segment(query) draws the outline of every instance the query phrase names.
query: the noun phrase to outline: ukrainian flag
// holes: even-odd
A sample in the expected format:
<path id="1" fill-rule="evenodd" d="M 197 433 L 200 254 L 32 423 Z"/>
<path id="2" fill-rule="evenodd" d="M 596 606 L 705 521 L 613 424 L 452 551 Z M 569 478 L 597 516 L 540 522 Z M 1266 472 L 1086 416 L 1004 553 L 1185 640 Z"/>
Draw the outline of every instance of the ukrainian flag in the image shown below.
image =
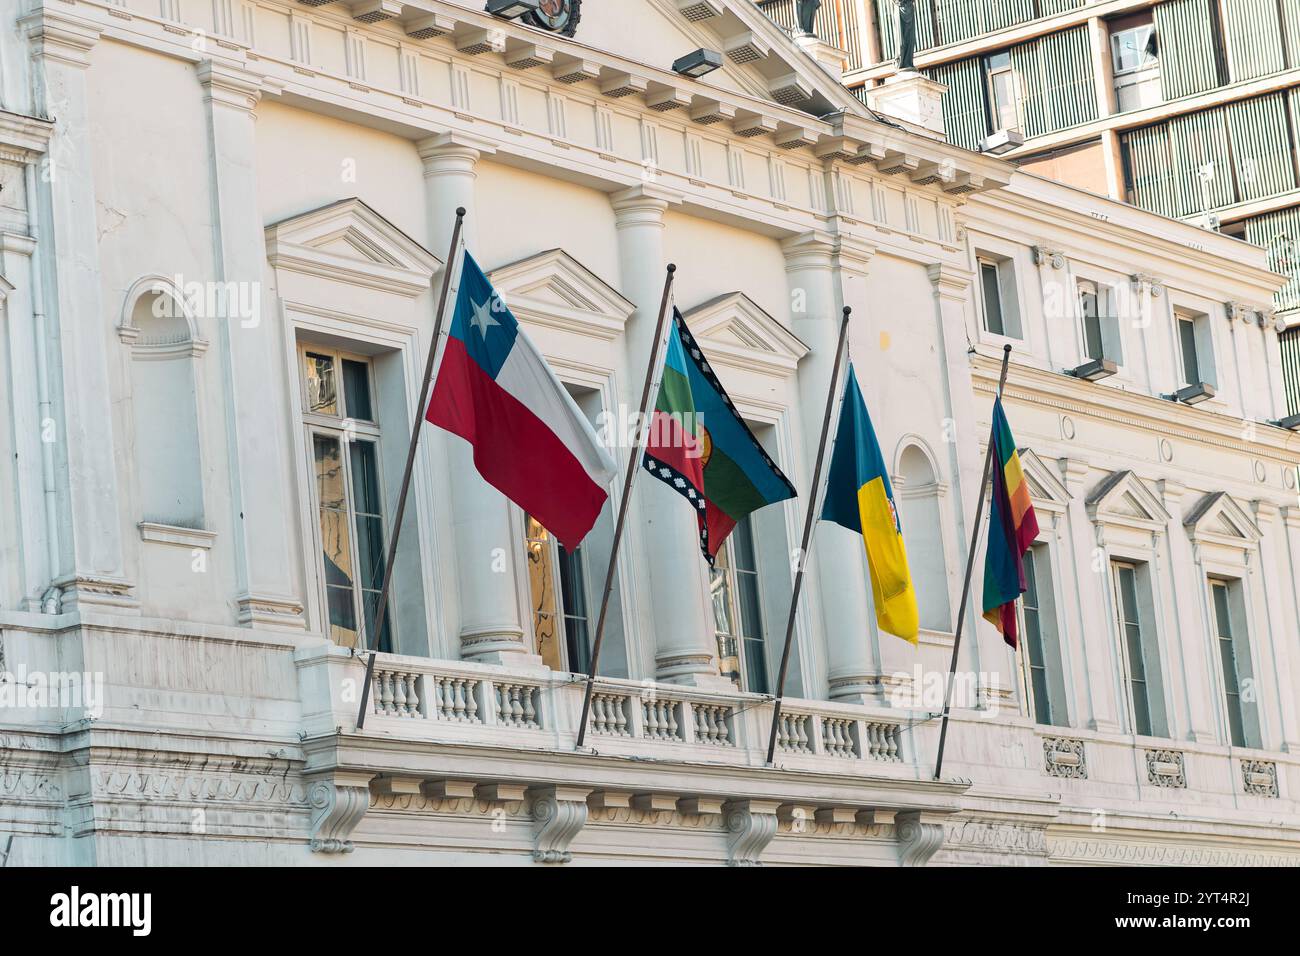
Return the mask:
<path id="1" fill-rule="evenodd" d="M 853 368 L 850 363 L 829 473 L 827 493 L 821 517 L 863 535 L 870 573 L 877 621 L 881 629 L 916 644 L 919 628 L 917 607 L 899 520 L 887 471 Z"/>

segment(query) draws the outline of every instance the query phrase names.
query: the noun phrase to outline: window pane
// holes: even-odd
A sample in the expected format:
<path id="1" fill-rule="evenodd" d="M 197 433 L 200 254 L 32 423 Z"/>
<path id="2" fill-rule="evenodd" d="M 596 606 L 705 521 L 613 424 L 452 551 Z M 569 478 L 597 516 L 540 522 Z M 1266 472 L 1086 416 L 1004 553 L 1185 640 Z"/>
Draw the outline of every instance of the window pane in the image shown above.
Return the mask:
<path id="1" fill-rule="evenodd" d="M 980 267 L 986 318 L 987 331 L 1000 335 L 1005 334 L 1002 310 L 998 270 L 994 264 L 982 263 Z"/>
<path id="2" fill-rule="evenodd" d="M 1030 680 L 1034 715 L 1036 723 L 1051 724 L 1051 710 L 1037 588 L 1037 579 L 1035 563 L 1035 554 L 1032 550 L 1025 556 L 1024 567 L 1027 587 L 1023 597 L 1023 614 L 1025 625 L 1025 653 L 1030 672 Z"/>
<path id="3" fill-rule="evenodd" d="M 369 366 L 366 362 L 342 359 L 342 367 L 346 415 L 350 418 L 361 421 L 374 421 L 371 400 Z"/>
<path id="4" fill-rule="evenodd" d="M 1133 732 L 1138 735 L 1149 736 L 1152 732 L 1150 703 L 1146 676 L 1144 652 L 1144 636 L 1141 629 L 1137 596 L 1136 569 L 1130 566 L 1119 565 L 1115 568 L 1120 601 L 1119 615 L 1121 632 L 1129 669 L 1129 682 L 1133 708 L 1134 723 Z"/>
<path id="5" fill-rule="evenodd" d="M 1196 384 L 1201 381 L 1196 350 L 1195 325 L 1193 321 L 1185 319 L 1178 319 L 1178 327 L 1184 379 L 1185 384 Z"/>
<path id="6" fill-rule="evenodd" d="M 569 657 L 570 671 L 588 673 L 591 657 L 591 633 L 586 593 L 585 572 L 580 548 L 570 553 L 560 545 L 558 549 L 558 561 L 564 616 L 566 644 Z"/>
<path id="7" fill-rule="evenodd" d="M 547 531 L 532 516 L 526 516 L 525 526 L 529 584 L 537 652 L 548 666 L 555 670 L 565 670 L 559 643 L 560 624 L 556 606 L 555 586 L 556 576 L 553 564 L 553 546 Z"/>
<path id="8" fill-rule="evenodd" d="M 330 415 L 338 415 L 337 390 L 333 356 L 307 351 L 304 356 L 304 372 L 307 396 L 307 410 L 314 413 Z"/>
<path id="9" fill-rule="evenodd" d="M 372 635 L 383 578 L 385 559 L 384 534 L 377 469 L 375 442 L 358 439 L 349 445 L 356 528 L 358 567 L 368 635 Z M 385 614 L 382 634 L 376 646 L 380 650 L 391 651 L 391 622 L 389 618 L 390 609 Z"/>
<path id="10" fill-rule="evenodd" d="M 1221 582 L 1212 582 L 1211 587 L 1213 598 L 1217 641 L 1220 653 L 1231 742 L 1236 746 L 1245 746 L 1244 717 L 1240 695 L 1240 683 L 1230 615 L 1228 586 Z"/>
<path id="11" fill-rule="evenodd" d="M 357 642 L 352 550 L 349 523 L 347 495 L 339 440 L 327 436 L 313 435 L 313 455 L 319 504 L 319 516 L 326 590 L 328 619 L 331 639 L 342 646 L 355 647 Z"/>
<path id="12" fill-rule="evenodd" d="M 710 585 L 721 675 L 739 685 L 740 679 L 738 637 L 734 619 L 732 570 L 728 561 L 728 552 L 732 549 L 724 546 L 719 552 L 715 565 L 710 570 Z"/>
<path id="13" fill-rule="evenodd" d="M 1088 357 L 1092 359 L 1099 359 L 1104 357 L 1104 351 L 1099 310 L 1099 294 L 1094 287 L 1080 287 L 1080 304 L 1083 318 L 1085 341 L 1085 350 Z"/>

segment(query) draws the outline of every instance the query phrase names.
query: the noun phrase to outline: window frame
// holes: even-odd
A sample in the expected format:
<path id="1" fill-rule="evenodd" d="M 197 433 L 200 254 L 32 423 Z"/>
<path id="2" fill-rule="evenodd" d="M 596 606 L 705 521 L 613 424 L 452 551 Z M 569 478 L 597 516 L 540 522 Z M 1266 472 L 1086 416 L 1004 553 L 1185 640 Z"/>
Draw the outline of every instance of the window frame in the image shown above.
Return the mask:
<path id="1" fill-rule="evenodd" d="M 736 534 L 740 524 L 727 537 L 714 567 L 710 569 L 708 581 L 716 628 L 716 606 L 712 604 L 715 588 L 715 576 L 722 572 L 726 577 L 728 615 L 734 631 L 727 636 L 736 642 L 736 674 L 739 680 L 734 682 L 741 693 L 770 694 L 774 675 L 770 672 L 767 641 L 768 614 L 762 587 L 761 551 L 756 530 L 751 521 L 752 513 L 741 520 L 747 525 L 754 565 L 753 569 L 740 569 L 736 560 Z M 740 574 L 752 575 L 757 615 L 757 636 L 749 634 L 741 599 Z M 757 650 L 761 655 L 760 662 L 766 686 L 759 690 L 751 686 L 754 665 L 750 656 Z M 723 655 L 724 648 L 718 639 L 718 654 L 721 676 L 730 680 L 730 672 L 723 669 L 731 655 Z"/>
<path id="2" fill-rule="evenodd" d="M 1114 362 L 1120 377 L 1126 377 L 1122 325 L 1118 313 L 1120 294 L 1117 290 L 1120 283 L 1090 272 L 1073 272 L 1073 300 L 1076 318 L 1076 329 L 1078 353 L 1081 364 L 1101 357 Z M 1084 285 L 1091 286 L 1094 295 L 1097 324 L 1097 335 L 1100 342 L 1100 356 L 1093 356 L 1089 350 L 1087 322 L 1089 318 L 1083 306 Z"/>
<path id="3" fill-rule="evenodd" d="M 987 124 L 991 134 L 1007 130 L 1020 130 L 1024 129 L 1023 105 L 1020 90 L 1020 78 L 1011 61 L 1009 50 L 1003 50 L 996 53 L 986 54 L 983 58 L 985 95 L 987 106 Z M 1005 79 L 1011 98 L 1011 103 L 1000 106 L 998 93 L 999 81 Z M 1002 108 L 1010 108 L 1014 113 L 1014 121 L 1009 125 L 1003 125 Z"/>
<path id="4" fill-rule="evenodd" d="M 1169 717 L 1165 697 L 1165 678 L 1157 625 L 1151 614 L 1156 599 L 1150 561 L 1111 555 L 1109 559 L 1110 584 L 1113 606 L 1112 624 L 1118 647 L 1123 687 L 1123 704 L 1129 733 L 1134 736 L 1165 740 L 1169 735 Z M 1138 726 L 1136 701 L 1133 692 L 1133 664 L 1126 627 L 1129 623 L 1138 627 L 1138 649 L 1141 653 L 1142 683 L 1146 700 L 1145 731 Z M 1121 569 L 1130 571 L 1133 575 L 1134 621 L 1126 620 Z"/>
<path id="5" fill-rule="evenodd" d="M 320 525 L 321 502 L 315 457 L 316 437 L 321 436 L 337 441 L 341 451 L 342 473 L 350 535 L 350 574 L 354 620 L 358 623 L 356 650 L 378 649 L 391 654 L 397 646 L 397 625 L 392 616 L 393 594 L 388 595 L 389 610 L 385 615 L 384 630 L 389 636 L 388 647 L 371 646 L 365 606 L 363 579 L 360 565 L 357 500 L 353 479 L 352 445 L 356 440 L 368 441 L 375 446 L 374 464 L 377 487 L 377 513 L 381 530 L 380 550 L 386 555 L 390 533 L 384 490 L 386 485 L 381 444 L 382 434 L 379 422 L 354 419 L 342 414 L 334 415 L 310 410 L 306 371 L 307 354 L 327 355 L 334 359 L 337 401 L 340 413 L 347 410 L 346 386 L 343 381 L 343 360 L 358 362 L 366 365 L 368 397 L 372 413 L 378 408 L 373 357 L 309 339 L 299 339 L 297 343 L 295 370 L 298 378 L 302 428 L 305 440 L 312 535 L 316 565 L 319 576 L 317 589 L 322 615 L 321 625 L 325 634 L 334 641 L 330 617 L 329 594 L 323 560 L 324 547 Z"/>
<path id="6" fill-rule="evenodd" d="M 1025 697 L 1027 714 L 1040 726 L 1069 727 L 1069 709 L 1065 699 L 1065 663 L 1060 642 L 1060 620 L 1056 595 L 1056 572 L 1050 543 L 1040 538 L 1034 542 L 1026 553 L 1033 577 L 1034 591 L 1037 602 L 1034 608 L 1037 621 L 1039 652 L 1043 660 L 1044 702 L 1047 712 L 1047 721 L 1039 720 L 1039 694 L 1033 683 L 1033 663 L 1031 658 L 1027 606 L 1024 599 L 1017 603 L 1020 631 L 1023 636 L 1018 653 L 1022 687 Z M 1041 575 L 1040 556 L 1045 559 L 1047 575 Z M 1054 649 L 1048 646 L 1049 639 L 1055 643 Z M 1053 662 L 1059 673 L 1052 674 Z M 1047 624 L 1048 634 L 1044 629 L 1044 620 Z"/>

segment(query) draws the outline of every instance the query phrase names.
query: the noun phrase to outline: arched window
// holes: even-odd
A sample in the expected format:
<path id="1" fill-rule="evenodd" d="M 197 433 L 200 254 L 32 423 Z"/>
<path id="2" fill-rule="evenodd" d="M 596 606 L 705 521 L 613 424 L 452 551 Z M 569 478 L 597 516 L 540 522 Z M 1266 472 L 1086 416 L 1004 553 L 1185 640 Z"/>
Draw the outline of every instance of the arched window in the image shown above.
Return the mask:
<path id="1" fill-rule="evenodd" d="M 930 456 L 916 443 L 906 445 L 899 457 L 897 475 L 901 480 L 896 490 L 899 501 L 900 519 L 915 591 L 917 596 L 920 625 L 925 629 L 946 632 L 951 630 L 952 623 L 948 589 L 946 558 L 942 532 L 940 502 L 941 489 Z"/>
<path id="2" fill-rule="evenodd" d="M 129 369 L 134 433 L 132 442 L 141 516 L 145 523 L 192 529 L 205 527 L 196 391 L 196 363 L 208 345 L 197 336 L 193 315 L 178 287 L 162 277 L 147 277 L 138 281 L 128 293 L 118 336 L 130 349 Z"/>

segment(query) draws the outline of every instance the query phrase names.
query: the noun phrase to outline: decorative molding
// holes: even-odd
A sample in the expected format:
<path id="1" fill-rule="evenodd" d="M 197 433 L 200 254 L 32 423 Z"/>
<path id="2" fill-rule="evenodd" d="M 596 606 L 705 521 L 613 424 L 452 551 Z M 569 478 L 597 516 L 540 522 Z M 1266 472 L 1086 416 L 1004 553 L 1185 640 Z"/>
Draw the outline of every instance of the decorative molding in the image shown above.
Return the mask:
<path id="1" fill-rule="evenodd" d="M 1160 279 L 1143 273 L 1135 273 L 1130 275 L 1130 285 L 1133 292 L 1140 295 L 1147 292 L 1157 298 L 1162 296 L 1164 292 L 1164 284 Z"/>
<path id="2" fill-rule="evenodd" d="M 1049 858 L 1054 862 L 1100 862 L 1129 865 L 1146 865 L 1259 867 L 1300 866 L 1300 856 L 1234 851 L 1202 846 L 1184 846 L 1156 843 L 1125 843 L 1104 839 L 1057 838 L 1049 842 Z"/>
<path id="3" fill-rule="evenodd" d="M 777 832 L 780 801 L 743 799 L 728 801 L 723 808 L 724 824 L 728 833 L 728 866 L 761 866 L 760 857 Z"/>
<path id="4" fill-rule="evenodd" d="M 1073 779 L 1088 779 L 1085 744 L 1082 740 L 1057 737 L 1045 737 L 1043 741 L 1045 772 L 1050 776 Z"/>
<path id="5" fill-rule="evenodd" d="M 1113 473 L 1099 483 L 1086 500 L 1088 514 L 1098 526 L 1115 525 L 1158 534 L 1162 534 L 1172 519 L 1157 496 L 1129 469 Z"/>
<path id="6" fill-rule="evenodd" d="M 895 833 L 899 849 L 900 865 L 906 867 L 918 867 L 925 866 L 938 850 L 943 846 L 945 834 L 942 819 L 920 811 L 908 811 L 895 815 Z"/>
<path id="7" fill-rule="evenodd" d="M 321 277 L 412 298 L 429 291 L 433 275 L 440 269 L 442 261 L 364 202 L 354 196 L 271 224 L 265 231 L 268 261 L 278 269 Z"/>
<path id="8" fill-rule="evenodd" d="M 238 620 L 242 626 L 264 626 L 285 630 L 302 630 L 307 628 L 302 602 L 293 597 L 244 593 L 237 596 Z"/>
<path id="9" fill-rule="evenodd" d="M 612 341 L 621 335 L 627 320 L 635 311 L 635 306 L 612 286 L 562 249 L 551 249 L 490 270 L 488 278 L 515 315 L 522 320 Z"/>
<path id="10" fill-rule="evenodd" d="M 1215 492 L 1205 496 L 1187 513 L 1183 523 L 1192 541 L 1217 544 L 1241 550 L 1256 548 L 1264 535 L 1250 516 L 1227 492 Z"/>
<path id="11" fill-rule="evenodd" d="M 1041 245 L 1033 245 L 1031 249 L 1034 263 L 1039 266 L 1048 265 L 1053 269 L 1060 270 L 1066 266 L 1066 257 L 1064 251 Z"/>
<path id="12" fill-rule="evenodd" d="M 349 838 L 366 813 L 370 803 L 369 783 L 376 775 L 372 772 L 334 770 L 326 777 L 309 780 L 307 794 L 312 813 L 310 848 L 312 852 L 329 853 L 351 853 L 355 847 Z"/>
<path id="13" fill-rule="evenodd" d="M 588 797 L 594 792 L 589 788 L 548 785 L 529 789 L 528 794 L 532 798 L 531 811 L 534 827 L 534 842 L 533 859 L 539 863 L 568 863 L 573 858 L 568 846 L 588 822 Z"/>
<path id="14" fill-rule="evenodd" d="M 943 825 L 945 836 L 942 852 L 945 861 L 1007 866 L 1010 857 L 1037 858 L 1034 862 L 1042 863 L 1048 852 L 1045 826 L 993 820 L 966 819 L 946 821 Z"/>
<path id="15" fill-rule="evenodd" d="M 684 311 L 683 317 L 695 338 L 703 345 L 713 363 L 772 372 L 783 375 L 791 375 L 799 362 L 811 350 L 797 336 L 742 292 L 737 291 L 718 296 Z"/>
<path id="16" fill-rule="evenodd" d="M 1272 761 L 1256 760 L 1242 760 L 1241 765 L 1244 791 L 1248 794 L 1276 799 L 1280 796 L 1278 784 L 1278 775 L 1276 763 Z"/>
<path id="17" fill-rule="evenodd" d="M 204 90 L 205 100 L 215 105 L 220 105 L 253 114 L 267 83 L 267 76 L 247 69 L 211 60 L 204 60 L 197 66 L 197 77 Z"/>
<path id="18" fill-rule="evenodd" d="M 42 58 L 77 68 L 87 68 L 90 63 L 90 52 L 101 37 L 102 31 L 97 25 L 78 16 L 72 16 L 43 7 L 17 20 L 32 41 L 31 54 L 33 58 Z"/>
<path id="19" fill-rule="evenodd" d="M 216 537 L 216 532 L 203 529 L 190 528 L 149 521 L 142 521 L 137 524 L 141 540 L 177 546 L 192 549 L 211 549 Z"/>
<path id="20" fill-rule="evenodd" d="M 1147 769 L 1147 781 L 1157 787 L 1177 789 L 1185 789 L 1187 785 L 1185 770 L 1185 758 L 1182 752 L 1171 750 L 1148 750 L 1145 754 L 1145 761 Z"/>

